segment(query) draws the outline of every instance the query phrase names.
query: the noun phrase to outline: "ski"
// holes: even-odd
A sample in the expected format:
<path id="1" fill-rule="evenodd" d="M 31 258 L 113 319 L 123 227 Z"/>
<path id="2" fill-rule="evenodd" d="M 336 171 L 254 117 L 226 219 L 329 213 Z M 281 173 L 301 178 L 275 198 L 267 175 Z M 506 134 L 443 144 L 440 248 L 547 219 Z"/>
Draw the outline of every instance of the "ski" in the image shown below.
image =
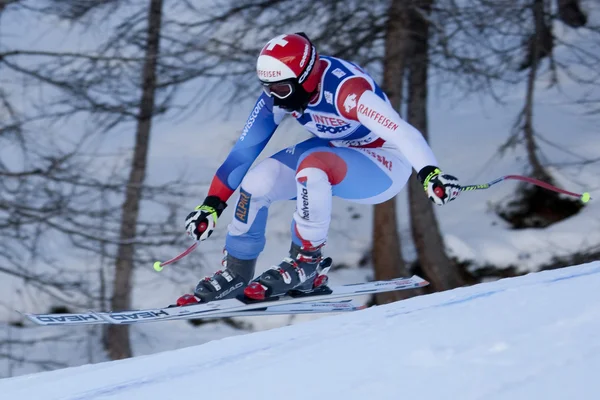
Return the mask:
<path id="1" fill-rule="evenodd" d="M 103 319 L 113 324 L 126 324 L 136 320 L 155 321 L 168 320 L 180 318 L 186 319 L 195 318 L 201 315 L 209 316 L 226 312 L 259 309 L 271 305 L 278 305 L 331 300 L 384 292 L 413 289 L 426 286 L 430 283 L 418 276 L 415 275 L 409 278 L 400 278 L 384 281 L 376 281 L 328 287 L 325 292 L 321 294 L 315 293 L 310 295 L 294 296 L 288 295 L 273 299 L 257 302 L 235 298 L 179 307 L 173 307 L 106 313 L 101 314 Z"/>
<path id="2" fill-rule="evenodd" d="M 273 312 L 273 307 L 277 307 L 274 312 L 285 313 L 291 313 L 288 309 L 279 307 L 293 305 L 297 311 L 300 304 L 326 302 L 336 299 L 393 291 L 413 289 L 429 285 L 427 281 L 415 275 L 409 278 L 400 278 L 383 281 L 376 281 L 328 287 L 320 292 L 304 295 L 289 295 L 258 302 L 235 298 L 185 306 L 123 311 L 119 312 L 91 312 L 79 314 L 24 314 L 32 321 L 41 325 L 62 325 L 107 323 L 114 324 L 125 324 L 183 319 L 212 318 L 241 315 L 254 315 L 249 312 L 253 311 L 259 315 L 268 315 Z M 323 311 L 328 307 L 324 305 L 312 307 Z"/>
<path id="3" fill-rule="evenodd" d="M 260 308 L 248 310 L 240 310 L 207 315 L 193 316 L 178 316 L 171 318 L 166 318 L 163 320 L 200 319 L 204 319 L 247 316 L 284 315 L 329 313 L 357 311 L 366 308 L 366 306 L 356 304 L 349 300 L 344 301 L 332 302 L 311 302 L 281 305 L 271 305 Z M 112 323 L 110 319 L 106 317 L 106 312 L 93 312 L 82 313 L 32 314 L 23 314 L 30 320 L 38 325 L 50 326 L 59 325 L 83 325 L 106 324 Z M 146 320 L 142 318 L 129 320 L 127 323 L 132 323 L 151 322 L 154 320 Z"/>

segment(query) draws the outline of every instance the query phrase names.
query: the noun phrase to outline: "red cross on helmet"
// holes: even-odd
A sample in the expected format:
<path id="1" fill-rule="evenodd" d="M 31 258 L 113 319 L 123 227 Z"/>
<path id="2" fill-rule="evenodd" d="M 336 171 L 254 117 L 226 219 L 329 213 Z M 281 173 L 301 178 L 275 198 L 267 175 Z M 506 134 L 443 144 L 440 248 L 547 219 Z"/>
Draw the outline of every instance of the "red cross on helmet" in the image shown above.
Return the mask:
<path id="1" fill-rule="evenodd" d="M 277 36 L 269 41 L 262 49 L 257 61 L 257 74 L 265 92 L 274 98 L 275 105 L 290 111 L 303 111 L 309 103 L 310 99 L 317 90 L 321 76 L 319 56 L 315 47 L 304 33 L 296 33 Z"/>

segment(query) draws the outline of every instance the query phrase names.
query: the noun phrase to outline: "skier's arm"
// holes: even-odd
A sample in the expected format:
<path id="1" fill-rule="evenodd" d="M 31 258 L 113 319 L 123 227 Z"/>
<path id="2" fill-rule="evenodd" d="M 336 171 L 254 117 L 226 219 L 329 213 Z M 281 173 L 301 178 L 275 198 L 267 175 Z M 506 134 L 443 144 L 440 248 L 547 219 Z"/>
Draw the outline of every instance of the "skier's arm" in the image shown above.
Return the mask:
<path id="1" fill-rule="evenodd" d="M 235 191 L 253 163 L 265 147 L 275 131 L 278 125 L 273 113 L 273 100 L 263 93 L 256 103 L 242 131 L 241 135 L 223 163 L 218 169 L 212 181 L 206 198 L 203 203 L 186 217 L 185 226 L 188 235 L 196 240 L 206 240 L 212 233 L 216 226 L 217 220 L 227 205 L 227 201 Z"/>
<path id="2" fill-rule="evenodd" d="M 275 120 L 273 112 L 273 100 L 263 93 L 258 100 L 251 112 L 243 129 L 240 137 L 221 166 L 218 169 L 213 179 L 208 192 L 208 196 L 217 196 L 222 202 L 226 202 L 235 191 L 240 184 L 250 167 L 265 147 L 278 126 Z"/>
<path id="3" fill-rule="evenodd" d="M 394 145 L 402 152 L 413 167 L 418 173 L 426 166 L 438 166 L 437 161 L 430 147 L 420 132 L 401 118 L 391 105 L 375 94 L 370 83 L 364 77 L 354 77 L 344 81 L 338 90 L 337 105 L 340 114 L 346 118 L 358 121 L 374 133 L 386 141 Z"/>
<path id="4" fill-rule="evenodd" d="M 457 178 L 451 175 L 442 174 L 432 150 L 420 132 L 401 118 L 388 102 L 376 95 L 370 83 L 364 77 L 352 77 L 343 82 L 338 90 L 336 104 L 341 116 L 358 121 L 374 133 L 400 150 L 415 170 L 428 196 L 435 204 L 442 205 L 453 200 L 460 194 L 460 185 Z"/>

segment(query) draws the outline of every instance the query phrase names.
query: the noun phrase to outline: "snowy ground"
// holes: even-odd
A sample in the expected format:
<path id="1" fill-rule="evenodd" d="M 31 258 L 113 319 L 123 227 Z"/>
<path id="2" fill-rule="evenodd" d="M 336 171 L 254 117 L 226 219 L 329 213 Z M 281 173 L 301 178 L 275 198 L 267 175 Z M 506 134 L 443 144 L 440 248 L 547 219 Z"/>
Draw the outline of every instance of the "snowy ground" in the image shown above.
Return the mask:
<path id="1" fill-rule="evenodd" d="M 329 399 L 459 399 L 463 400 L 528 399 L 597 399 L 600 383 L 596 377 L 600 362 L 600 261 L 589 264 L 513 278 L 416 298 L 345 315 L 331 317 L 287 327 L 214 341 L 204 345 L 116 362 L 104 363 L 0 380 L 1 399 L 96 400 L 214 398 L 235 398 L 256 399 L 268 396 L 290 399 L 324 398 Z"/>

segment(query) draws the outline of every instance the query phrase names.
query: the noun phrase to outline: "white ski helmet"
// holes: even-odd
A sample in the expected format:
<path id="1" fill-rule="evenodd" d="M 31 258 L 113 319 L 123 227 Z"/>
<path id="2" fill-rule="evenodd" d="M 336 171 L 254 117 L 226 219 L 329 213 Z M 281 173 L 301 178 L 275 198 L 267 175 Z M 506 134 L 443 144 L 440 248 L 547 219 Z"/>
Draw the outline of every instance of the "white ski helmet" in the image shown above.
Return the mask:
<path id="1" fill-rule="evenodd" d="M 320 59 L 315 47 L 304 33 L 296 33 L 277 36 L 269 41 L 262 49 L 257 61 L 257 75 L 262 84 L 265 91 L 269 96 L 273 96 L 275 105 L 290 111 L 303 111 L 317 90 L 321 76 Z"/>

